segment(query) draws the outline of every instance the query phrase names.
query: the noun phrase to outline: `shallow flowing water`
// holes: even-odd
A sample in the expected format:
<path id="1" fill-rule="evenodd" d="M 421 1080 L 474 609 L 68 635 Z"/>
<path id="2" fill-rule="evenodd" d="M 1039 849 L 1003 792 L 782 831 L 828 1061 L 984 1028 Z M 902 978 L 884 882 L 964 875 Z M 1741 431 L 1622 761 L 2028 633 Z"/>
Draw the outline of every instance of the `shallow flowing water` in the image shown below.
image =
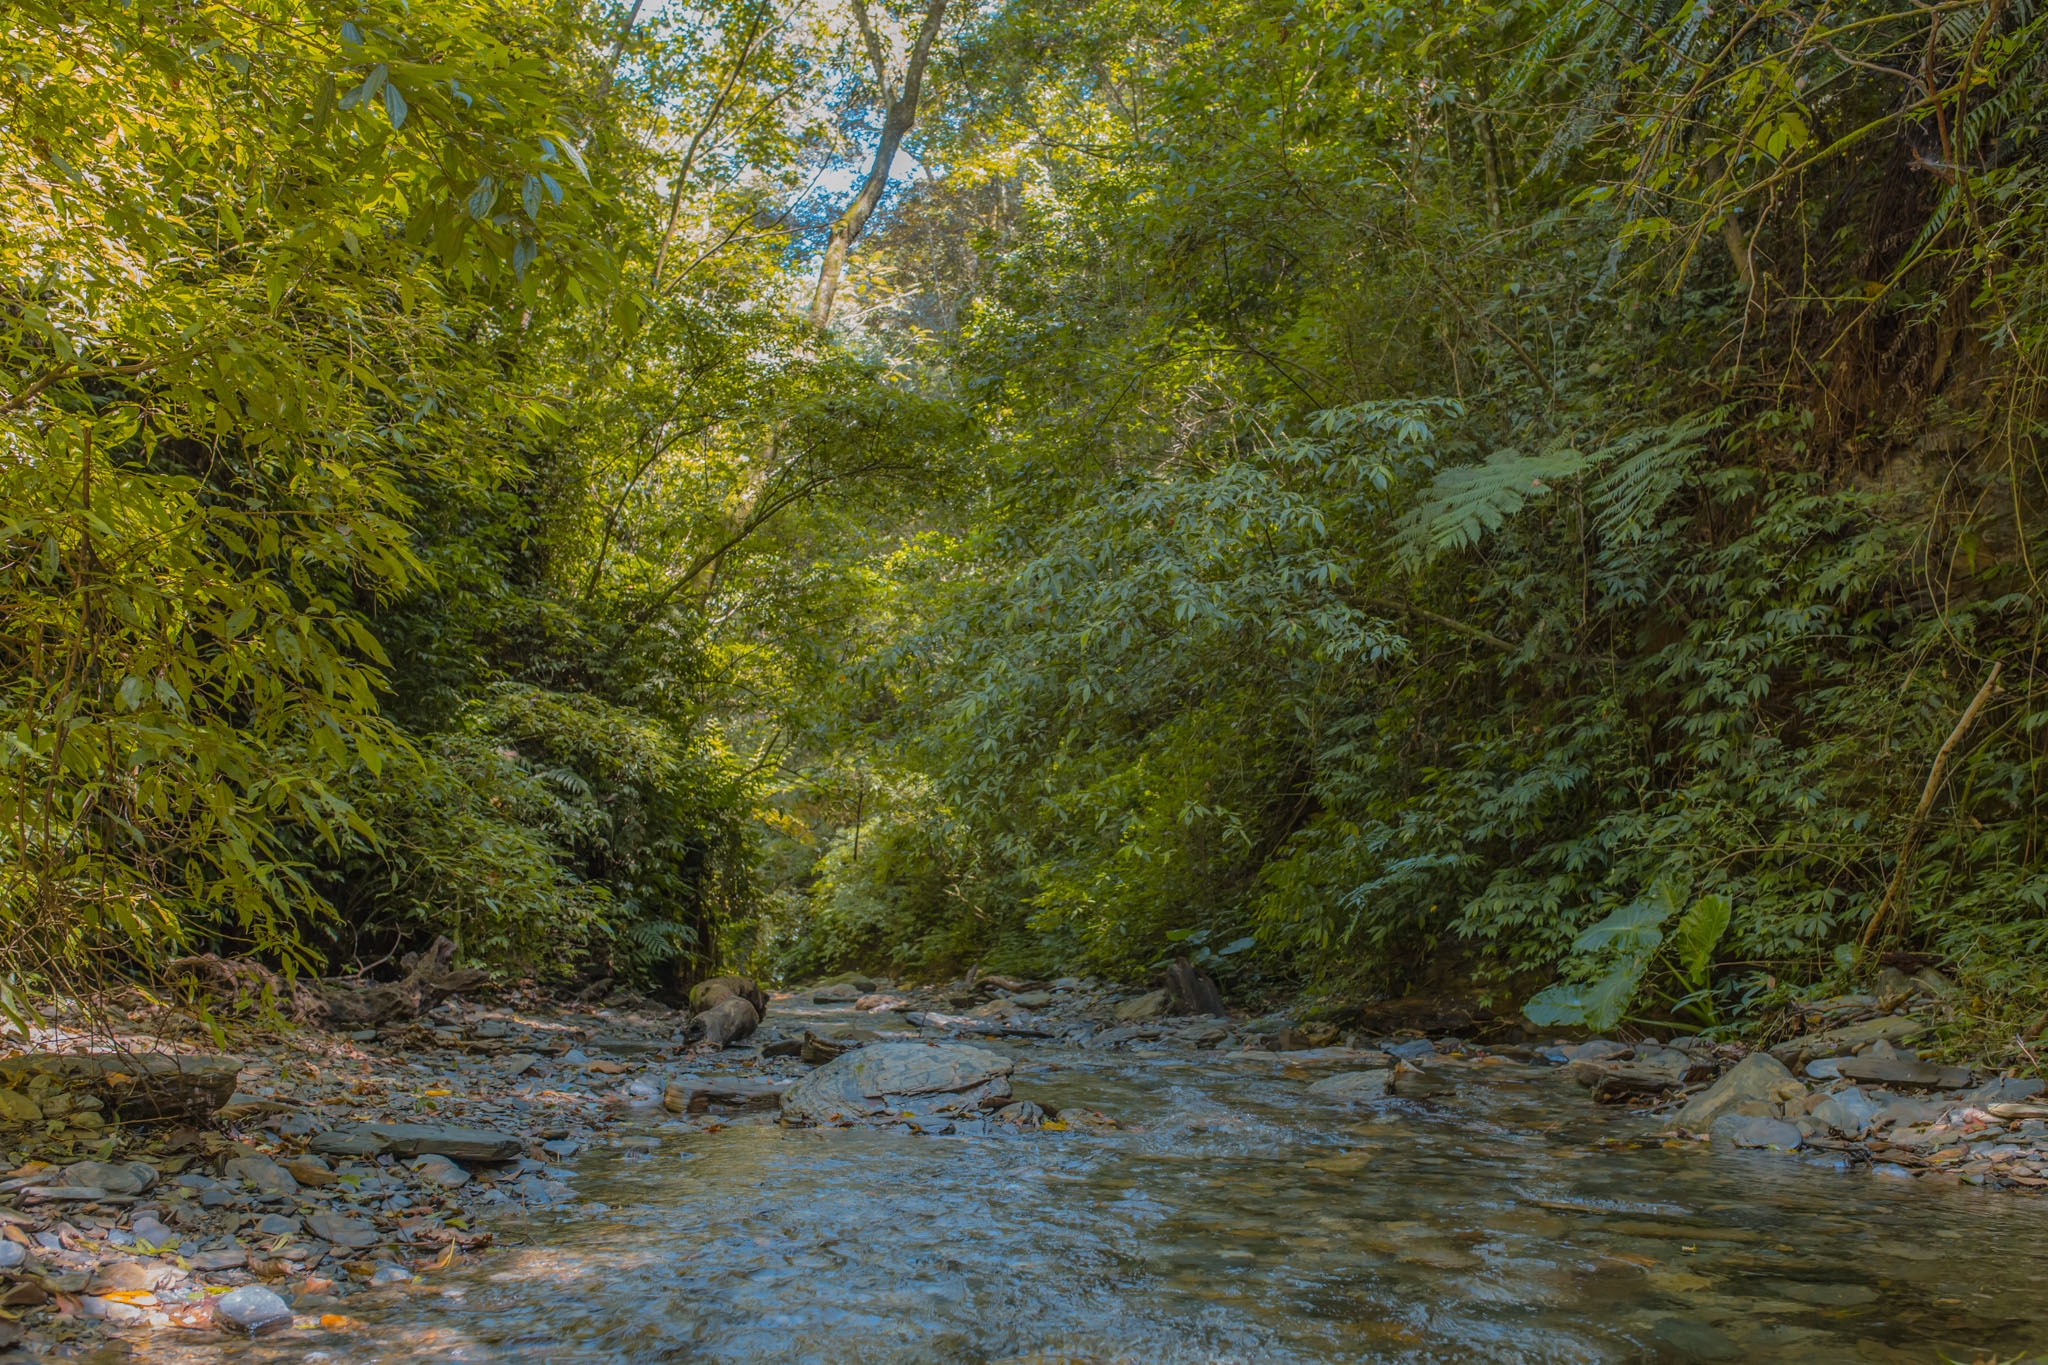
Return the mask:
<path id="1" fill-rule="evenodd" d="M 1562 1074 L 1513 1064 L 1436 1068 L 1452 1089 L 1440 1098 L 1345 1109 L 1304 1101 L 1305 1083 L 1329 1071 L 1192 1054 L 1106 1053 L 1018 1046 L 1017 1095 L 1110 1112 L 1128 1131 L 937 1137 L 867 1130 L 794 1130 L 750 1120 L 702 1133 L 650 1112 L 623 1130 L 663 1140 L 652 1156 L 598 1149 L 581 1162 L 577 1190 L 605 1211 L 562 1209 L 500 1224 L 500 1251 L 406 1291 L 349 1300 L 358 1331 L 219 1347 L 144 1345 L 145 1359 L 385 1362 L 808 1362 L 969 1365 L 1006 1360 L 1170 1362 L 1481 1361 L 2004 1361 L 2048 1349 L 2048 1201 L 1868 1175 L 1792 1157 L 1644 1141 L 1645 1121 L 1592 1105 Z"/>

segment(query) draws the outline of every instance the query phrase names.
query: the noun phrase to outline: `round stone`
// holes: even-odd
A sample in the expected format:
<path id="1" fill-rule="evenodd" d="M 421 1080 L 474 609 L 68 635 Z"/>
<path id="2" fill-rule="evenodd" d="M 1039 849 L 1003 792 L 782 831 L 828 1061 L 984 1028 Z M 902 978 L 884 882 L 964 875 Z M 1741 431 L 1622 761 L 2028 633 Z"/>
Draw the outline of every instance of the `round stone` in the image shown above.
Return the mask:
<path id="1" fill-rule="evenodd" d="M 213 1313 L 216 1324 L 225 1328 L 245 1332 L 251 1335 L 264 1335 L 289 1328 L 292 1322 L 292 1311 L 282 1298 L 269 1289 L 255 1285 L 235 1289 L 214 1301 Z"/>

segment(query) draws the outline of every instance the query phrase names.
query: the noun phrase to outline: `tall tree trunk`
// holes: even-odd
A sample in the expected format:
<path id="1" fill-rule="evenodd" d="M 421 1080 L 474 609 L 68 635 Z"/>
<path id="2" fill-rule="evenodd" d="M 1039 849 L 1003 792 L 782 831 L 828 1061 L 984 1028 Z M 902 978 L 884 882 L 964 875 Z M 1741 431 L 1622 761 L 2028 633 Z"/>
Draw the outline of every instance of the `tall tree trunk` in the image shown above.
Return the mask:
<path id="1" fill-rule="evenodd" d="M 870 170 L 857 195 L 832 223 L 810 311 L 811 321 L 820 328 L 830 323 L 846 258 L 886 191 L 893 162 L 903 139 L 915 124 L 923 73 L 948 0 L 930 0 L 903 73 L 900 92 L 892 90 L 886 57 L 863 0 L 855 0 L 854 7 L 885 104 L 885 114 L 880 138 Z"/>

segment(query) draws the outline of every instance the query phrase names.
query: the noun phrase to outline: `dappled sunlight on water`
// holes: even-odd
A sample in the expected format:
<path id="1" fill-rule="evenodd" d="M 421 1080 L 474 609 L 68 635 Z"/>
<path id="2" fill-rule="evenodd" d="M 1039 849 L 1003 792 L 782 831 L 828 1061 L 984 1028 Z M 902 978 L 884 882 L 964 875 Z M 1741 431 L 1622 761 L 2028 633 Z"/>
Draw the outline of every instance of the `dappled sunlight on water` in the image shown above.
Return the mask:
<path id="1" fill-rule="evenodd" d="M 152 1341 L 145 1359 L 511 1362 L 797 1361 L 972 1365 L 1018 1357 L 1142 1362 L 1754 1360 L 1928 1362 L 2048 1349 L 2048 1202 L 1827 1169 L 1795 1157 L 1642 1143 L 1643 1121 L 1594 1107 L 1561 1075 L 1513 1066 L 1447 1071 L 1449 1094 L 1353 1110 L 1303 1102 L 1313 1070 L 1196 1056 L 1150 1057 L 1043 1049 L 1020 1052 L 1017 1094 L 1116 1114 L 1130 1131 L 934 1138 L 875 1131 L 803 1131 L 744 1121 L 716 1132 L 687 1131 L 654 1114 L 628 1129 L 664 1139 L 653 1156 L 593 1151 L 576 1183 L 604 1213 L 553 1212 L 500 1226 L 501 1251 L 405 1294 L 349 1301 L 359 1331 L 182 1350 Z"/>

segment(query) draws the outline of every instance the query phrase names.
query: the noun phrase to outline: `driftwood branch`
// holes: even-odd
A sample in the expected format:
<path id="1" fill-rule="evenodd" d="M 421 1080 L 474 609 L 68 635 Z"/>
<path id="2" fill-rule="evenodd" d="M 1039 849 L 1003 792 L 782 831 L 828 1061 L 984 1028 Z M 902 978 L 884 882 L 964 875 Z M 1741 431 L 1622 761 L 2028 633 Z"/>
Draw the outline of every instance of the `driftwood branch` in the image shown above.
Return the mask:
<path id="1" fill-rule="evenodd" d="M 1998 662 L 1969 704 L 1936 755 L 1919 801 L 1908 828 L 1897 866 L 1879 905 L 1870 918 L 1861 937 L 1860 951 L 1868 952 L 1891 913 L 1893 905 L 1902 897 L 1911 862 L 1924 831 L 1929 815 L 1955 751 L 1993 694 L 2004 665 Z"/>

